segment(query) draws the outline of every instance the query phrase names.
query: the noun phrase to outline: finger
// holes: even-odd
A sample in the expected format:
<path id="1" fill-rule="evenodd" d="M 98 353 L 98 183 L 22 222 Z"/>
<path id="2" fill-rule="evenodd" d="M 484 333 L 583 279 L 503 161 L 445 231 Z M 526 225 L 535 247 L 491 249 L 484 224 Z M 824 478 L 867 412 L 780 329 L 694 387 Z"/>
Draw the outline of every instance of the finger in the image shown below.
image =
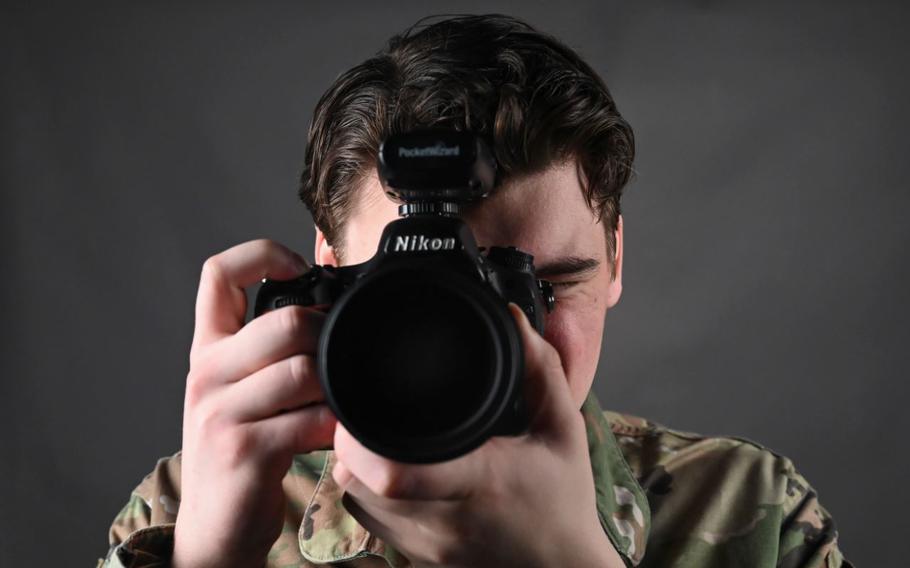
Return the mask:
<path id="1" fill-rule="evenodd" d="M 342 505 L 367 531 L 398 550 L 411 559 L 414 565 L 440 565 L 443 558 L 453 556 L 442 551 L 464 549 L 464 539 L 456 536 L 446 529 L 447 519 L 457 519 L 458 515 L 455 504 L 451 502 L 390 502 L 371 494 L 365 486 L 354 478 L 342 498 Z M 426 558 L 426 564 L 419 561 Z"/>
<path id="2" fill-rule="evenodd" d="M 565 372 L 558 351 L 539 334 L 532 326 L 525 314 L 515 303 L 509 303 L 509 309 L 516 321 L 522 339 L 525 369 L 525 395 L 531 422 L 530 427 L 533 434 L 540 436 L 552 436 L 561 440 L 563 436 L 571 436 L 572 424 L 578 413 L 572 400 Z"/>
<path id="3" fill-rule="evenodd" d="M 332 476 L 337 485 L 343 490 L 345 490 L 348 484 L 353 479 L 353 476 L 344 464 L 340 461 L 336 461 L 332 469 Z"/>
<path id="4" fill-rule="evenodd" d="M 371 534 L 377 537 L 382 541 L 391 545 L 401 552 L 406 553 L 411 552 L 404 549 L 400 540 L 400 536 L 409 532 L 395 526 L 402 523 L 402 519 L 395 519 L 393 515 L 380 510 L 370 511 L 354 497 L 346 492 L 342 497 L 342 505 L 356 520 L 363 527 Z"/>
<path id="5" fill-rule="evenodd" d="M 222 384 L 241 380 L 274 363 L 297 354 L 312 355 L 316 353 L 318 338 L 326 317 L 324 313 L 303 306 L 288 306 L 272 311 L 254 319 L 238 332 L 211 346 L 204 356 L 204 362 L 197 365 L 204 368 L 200 372 L 207 384 Z"/>
<path id="6" fill-rule="evenodd" d="M 375 495 L 390 499 L 413 500 L 456 500 L 468 498 L 491 466 L 483 447 L 473 452 L 450 461 L 434 464 L 405 464 L 390 460 L 371 451 L 363 446 L 339 423 L 335 429 L 334 448 L 340 462 Z"/>
<path id="7" fill-rule="evenodd" d="M 332 474 L 337 484 L 339 477 L 344 482 L 343 491 L 353 497 L 361 506 L 370 511 L 376 511 L 381 510 L 399 516 L 415 519 L 419 517 L 431 518 L 429 517 L 442 518 L 459 508 L 459 503 L 450 500 L 428 501 L 424 500 L 394 499 L 380 496 L 371 491 L 367 486 L 350 472 L 341 461 L 334 463 Z"/>
<path id="8" fill-rule="evenodd" d="M 225 399 L 224 408 L 238 422 L 249 422 L 263 419 L 317 402 L 324 402 L 324 395 L 316 372 L 315 359 L 308 355 L 295 355 L 274 363 L 231 385 L 226 389 L 224 395 Z"/>
<path id="9" fill-rule="evenodd" d="M 243 289 L 265 278 L 284 280 L 294 278 L 307 270 L 308 266 L 301 257 L 286 247 L 270 240 L 260 239 L 239 244 L 208 259 L 203 266 L 196 302 L 194 341 L 193 346 L 206 345 L 218 339 L 237 332 L 243 325 L 246 312 L 246 297 Z"/>
<path id="10" fill-rule="evenodd" d="M 314 404 L 290 411 L 248 425 L 256 432 L 256 439 L 261 441 L 266 451 L 276 453 L 306 453 L 323 449 L 331 448 L 336 421 L 335 417 L 326 404 Z"/>

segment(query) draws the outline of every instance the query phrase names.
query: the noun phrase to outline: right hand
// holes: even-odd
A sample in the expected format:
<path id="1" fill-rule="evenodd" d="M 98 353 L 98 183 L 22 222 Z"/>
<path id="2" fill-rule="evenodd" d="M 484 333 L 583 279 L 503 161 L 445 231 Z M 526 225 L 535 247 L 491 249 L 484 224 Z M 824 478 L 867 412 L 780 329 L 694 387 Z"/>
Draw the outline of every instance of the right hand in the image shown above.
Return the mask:
<path id="1" fill-rule="evenodd" d="M 309 269 L 303 258 L 279 244 L 263 239 L 241 244 L 208 259 L 203 266 L 196 303 L 196 319 L 187 380 L 184 411 L 180 508 L 176 520 L 173 565 L 180 568 L 210 566 L 262 566 L 284 522 L 285 498 L 281 483 L 295 455 L 331 446 L 336 419 L 326 405 L 315 369 L 315 349 L 325 315 L 315 309 L 293 306 L 273 310 L 244 325 L 246 306 L 244 288 L 267 278 L 281 280 L 292 279 Z"/>

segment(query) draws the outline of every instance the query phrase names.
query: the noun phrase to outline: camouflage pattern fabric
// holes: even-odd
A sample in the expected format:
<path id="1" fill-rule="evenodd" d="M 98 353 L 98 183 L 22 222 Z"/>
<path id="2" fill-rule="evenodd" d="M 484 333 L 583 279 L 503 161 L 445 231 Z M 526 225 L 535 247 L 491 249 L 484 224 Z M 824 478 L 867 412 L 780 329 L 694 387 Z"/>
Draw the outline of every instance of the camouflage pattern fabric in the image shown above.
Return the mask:
<path id="1" fill-rule="evenodd" d="M 629 567 L 749 568 L 754 567 L 804 568 L 853 568 L 837 548 L 837 533 L 832 518 L 820 504 L 814 491 L 788 460 L 748 440 L 726 437 L 707 437 L 676 431 L 640 418 L 602 411 L 592 392 L 581 409 L 585 419 L 600 519 L 606 534 Z M 409 560 L 361 527 L 342 505 L 342 493 L 330 475 L 336 459 L 330 450 L 297 456 L 282 483 L 288 500 L 283 531 L 270 550 L 267 567 L 342 566 L 346 568 L 409 568 Z M 154 471 L 143 480 L 111 525 L 108 557 L 98 561 L 98 568 L 147 568 L 168 566 L 173 544 L 173 531 L 180 500 L 180 453 L 159 461 Z"/>

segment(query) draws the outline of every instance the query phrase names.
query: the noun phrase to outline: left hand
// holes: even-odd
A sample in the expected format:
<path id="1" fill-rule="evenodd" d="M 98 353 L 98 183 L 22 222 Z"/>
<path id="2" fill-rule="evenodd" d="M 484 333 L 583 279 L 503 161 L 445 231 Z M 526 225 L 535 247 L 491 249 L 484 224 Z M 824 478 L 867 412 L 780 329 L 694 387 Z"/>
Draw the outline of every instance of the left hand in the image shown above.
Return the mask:
<path id="1" fill-rule="evenodd" d="M 493 437 L 477 450 L 451 461 L 425 465 L 410 465 L 391 461 L 366 449 L 338 423 L 333 444 L 338 461 L 333 470 L 334 480 L 346 491 L 345 506 L 362 526 L 404 554 L 416 566 L 480 567 L 625 566 L 602 528 L 597 515 L 594 485 L 583 418 L 571 396 L 558 352 L 535 331 L 517 305 L 509 305 L 522 336 L 525 355 L 525 377 L 531 421 L 528 432 L 516 437 Z"/>

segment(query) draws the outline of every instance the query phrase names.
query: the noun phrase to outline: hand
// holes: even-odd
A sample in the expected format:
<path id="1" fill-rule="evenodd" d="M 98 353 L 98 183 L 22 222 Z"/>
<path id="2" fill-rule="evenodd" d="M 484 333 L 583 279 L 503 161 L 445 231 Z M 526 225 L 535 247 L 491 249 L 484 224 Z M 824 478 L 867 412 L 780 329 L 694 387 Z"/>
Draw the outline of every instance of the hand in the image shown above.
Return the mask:
<path id="1" fill-rule="evenodd" d="M 332 471 L 336 481 L 345 491 L 345 507 L 368 530 L 401 551 L 416 566 L 480 567 L 625 566 L 601 527 L 597 514 L 594 487 L 583 417 L 572 400 L 558 352 L 535 331 L 517 306 L 509 305 L 520 329 L 524 346 L 528 400 L 532 417 L 529 432 L 519 437 L 494 437 L 472 453 L 442 464 L 409 465 L 393 462 L 364 448 L 339 424 L 336 428 L 334 445 L 338 462 Z"/>
<path id="2" fill-rule="evenodd" d="M 306 261 L 285 247 L 262 239 L 241 244 L 208 259 L 203 266 L 196 304 L 196 320 L 186 388 L 183 430 L 181 502 L 176 522 L 173 563 L 174 567 L 229 566 L 261 566 L 279 534 L 284 520 L 285 497 L 281 483 L 295 455 L 330 446 L 336 420 L 325 404 L 315 370 L 314 355 L 324 315 L 316 310 L 294 306 L 281 308 L 260 316 L 244 326 L 246 303 L 244 288 L 266 278 L 287 280 L 307 271 Z"/>

